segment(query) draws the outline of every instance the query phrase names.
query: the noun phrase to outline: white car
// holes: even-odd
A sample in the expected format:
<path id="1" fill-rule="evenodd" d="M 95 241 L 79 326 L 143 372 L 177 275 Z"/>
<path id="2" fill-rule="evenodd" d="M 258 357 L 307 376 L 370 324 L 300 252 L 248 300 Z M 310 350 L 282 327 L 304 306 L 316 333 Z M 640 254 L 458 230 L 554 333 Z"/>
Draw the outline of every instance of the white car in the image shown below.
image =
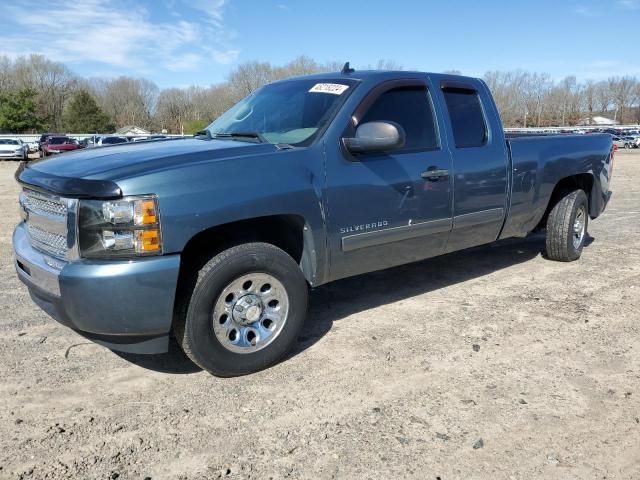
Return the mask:
<path id="1" fill-rule="evenodd" d="M 4 138 L 0 138 L 0 159 L 16 159 L 25 161 L 28 160 L 28 147 L 19 139 Z"/>
<path id="2" fill-rule="evenodd" d="M 614 145 L 616 145 L 619 149 L 624 148 L 626 149 L 637 148 L 638 146 L 637 140 L 632 137 L 624 136 L 612 136 L 612 140 Z"/>

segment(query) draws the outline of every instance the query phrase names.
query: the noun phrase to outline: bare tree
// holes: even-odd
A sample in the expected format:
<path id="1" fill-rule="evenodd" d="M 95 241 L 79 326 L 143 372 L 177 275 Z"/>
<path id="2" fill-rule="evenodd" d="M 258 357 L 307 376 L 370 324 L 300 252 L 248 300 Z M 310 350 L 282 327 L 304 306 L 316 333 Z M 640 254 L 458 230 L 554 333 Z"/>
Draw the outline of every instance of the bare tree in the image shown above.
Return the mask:
<path id="1" fill-rule="evenodd" d="M 78 79 L 64 64 L 51 61 L 42 55 L 31 55 L 27 57 L 19 57 L 11 64 L 5 61 L 2 67 L 10 72 L 10 78 L 5 78 L 2 82 L 11 87 L 17 89 L 30 88 L 38 93 L 37 101 L 40 118 L 44 118 L 50 129 L 61 129 L 63 121 L 62 116 L 65 103 L 77 89 Z"/>
<path id="2" fill-rule="evenodd" d="M 267 62 L 250 62 L 239 65 L 229 76 L 227 81 L 237 90 L 239 98 L 248 95 L 260 87 L 274 80 L 274 74 L 273 67 Z"/>
<path id="3" fill-rule="evenodd" d="M 91 79 L 91 89 L 97 98 L 100 105 L 103 109 L 114 121 L 118 126 L 135 125 L 148 128 L 152 127 L 152 119 L 156 111 L 159 89 L 154 83 L 148 80 L 122 76 L 114 79 Z"/>
<path id="4" fill-rule="evenodd" d="M 612 102 L 612 96 L 607 81 L 600 81 L 595 86 L 595 91 L 596 103 L 598 110 L 600 114 L 605 115 L 608 111 Z"/>
<path id="5" fill-rule="evenodd" d="M 161 127 L 175 133 L 182 133 L 186 122 L 189 118 L 193 119 L 192 104 L 188 90 L 176 88 L 162 90 L 158 104 L 157 119 Z"/>
<path id="6" fill-rule="evenodd" d="M 632 101 L 634 97 L 634 91 L 638 83 L 635 78 L 628 76 L 624 76 L 622 77 L 612 77 L 608 79 L 609 90 L 616 108 L 617 117 L 622 124 L 627 120 L 627 111 L 630 109 Z"/>
<path id="7" fill-rule="evenodd" d="M 174 133 L 180 133 L 187 124 L 205 125 L 217 118 L 236 102 L 266 84 L 283 78 L 320 72 L 340 71 L 343 65 L 341 61 L 321 63 L 307 56 L 300 56 L 282 65 L 253 61 L 238 65 L 224 82 L 206 87 L 171 88 L 160 91 L 154 83 L 144 78 L 119 77 L 115 78 L 81 78 L 75 75 L 63 64 L 51 61 L 39 54 L 13 59 L 0 55 L 0 92 L 15 92 L 26 87 L 37 91 L 38 117 L 47 119 L 47 129 L 59 129 L 62 124 L 62 112 L 70 97 L 80 88 L 89 91 L 118 128 L 129 124 L 150 128 L 165 128 Z M 517 70 L 486 72 L 484 79 L 492 92 L 505 126 L 556 126 L 577 124 L 585 117 L 590 119 L 596 114 L 613 117 L 622 122 L 634 120 L 640 122 L 640 84 L 637 78 L 629 76 L 612 77 L 605 81 L 596 82 L 589 80 L 581 83 L 573 76 L 554 82 L 548 74 Z M 375 65 L 363 66 L 362 69 L 401 70 L 403 66 L 392 60 L 380 60 Z M 460 74 L 458 70 L 450 70 L 449 74 Z"/>
<path id="8" fill-rule="evenodd" d="M 591 122 L 596 108 L 597 98 L 597 84 L 592 80 L 587 80 L 583 87 L 583 91 L 584 103 L 583 107 L 588 114 L 588 122 Z"/>

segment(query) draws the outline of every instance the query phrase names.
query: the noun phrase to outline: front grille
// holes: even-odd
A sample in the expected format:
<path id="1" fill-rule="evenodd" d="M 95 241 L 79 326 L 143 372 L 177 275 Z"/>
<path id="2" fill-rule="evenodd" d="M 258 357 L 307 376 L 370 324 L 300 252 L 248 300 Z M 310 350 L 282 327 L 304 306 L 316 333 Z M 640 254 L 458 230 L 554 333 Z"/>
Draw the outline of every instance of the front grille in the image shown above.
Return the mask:
<path id="1" fill-rule="evenodd" d="M 32 247 L 42 252 L 57 258 L 65 260 L 69 259 L 68 218 L 69 213 L 68 200 L 34 191 L 25 188 L 20 197 L 20 202 L 25 214 L 25 222 Z"/>
<path id="2" fill-rule="evenodd" d="M 53 200 L 34 195 L 33 193 L 29 193 L 25 190 L 26 207 L 32 212 L 40 214 L 53 215 L 66 218 L 67 212 L 65 205 Z"/>
<path id="3" fill-rule="evenodd" d="M 65 258 L 67 253 L 67 237 L 62 235 L 46 231 L 27 222 L 27 229 L 32 246 L 37 249 L 54 256 L 58 258 Z"/>

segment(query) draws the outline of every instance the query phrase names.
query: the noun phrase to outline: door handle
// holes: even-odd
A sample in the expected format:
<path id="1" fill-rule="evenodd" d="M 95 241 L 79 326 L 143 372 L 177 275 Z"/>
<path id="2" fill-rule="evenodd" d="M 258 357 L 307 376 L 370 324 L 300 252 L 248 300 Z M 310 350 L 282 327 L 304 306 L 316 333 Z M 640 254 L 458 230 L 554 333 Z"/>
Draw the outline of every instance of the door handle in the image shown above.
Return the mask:
<path id="1" fill-rule="evenodd" d="M 439 169 L 436 167 L 429 167 L 427 170 L 421 173 L 421 177 L 426 180 L 432 181 L 436 181 L 441 178 L 445 178 L 449 176 L 449 171 L 445 169 Z"/>

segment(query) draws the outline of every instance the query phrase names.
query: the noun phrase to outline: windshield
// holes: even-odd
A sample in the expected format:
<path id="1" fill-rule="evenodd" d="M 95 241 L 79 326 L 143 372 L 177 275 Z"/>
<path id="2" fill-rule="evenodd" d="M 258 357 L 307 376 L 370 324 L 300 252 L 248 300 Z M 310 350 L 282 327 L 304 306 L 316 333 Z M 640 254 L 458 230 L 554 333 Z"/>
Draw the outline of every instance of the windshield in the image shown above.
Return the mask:
<path id="1" fill-rule="evenodd" d="M 17 140 L 9 139 L 0 139 L 0 144 L 7 145 L 19 145 L 19 143 Z"/>
<path id="2" fill-rule="evenodd" d="M 349 79 L 325 80 L 309 80 L 292 80 L 266 85 L 238 103 L 207 127 L 212 136 L 236 134 L 236 138 L 248 134 L 257 134 L 261 140 L 274 144 L 286 144 L 300 146 L 309 145 L 327 126 L 355 86 L 357 81 Z"/>

